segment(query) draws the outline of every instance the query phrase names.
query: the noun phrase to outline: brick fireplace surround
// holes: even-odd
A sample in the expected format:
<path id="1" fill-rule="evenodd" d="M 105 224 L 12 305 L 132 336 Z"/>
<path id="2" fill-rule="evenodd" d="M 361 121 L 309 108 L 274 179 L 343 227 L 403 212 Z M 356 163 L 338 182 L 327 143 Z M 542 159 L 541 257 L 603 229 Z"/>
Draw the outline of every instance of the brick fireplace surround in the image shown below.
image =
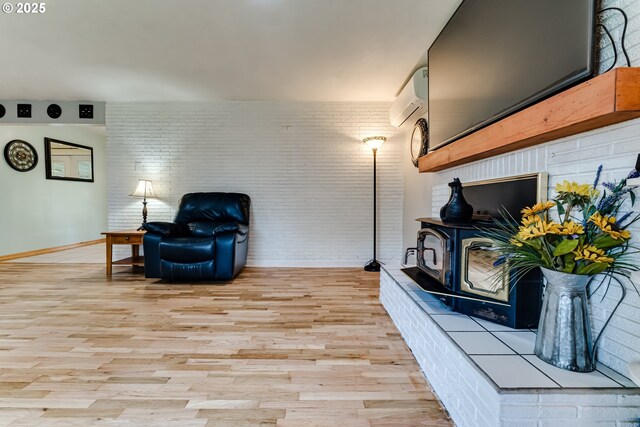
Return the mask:
<path id="1" fill-rule="evenodd" d="M 421 290 L 398 266 L 383 266 L 380 281 L 380 299 L 410 348 L 433 389 L 459 427 L 497 426 L 510 427 L 584 427 L 591 426 L 608 427 L 637 426 L 640 419 L 640 390 L 630 380 L 601 364 L 595 372 L 586 374 L 565 371 L 546 364 L 533 355 L 534 331 L 515 330 L 453 312 L 433 296 Z"/>

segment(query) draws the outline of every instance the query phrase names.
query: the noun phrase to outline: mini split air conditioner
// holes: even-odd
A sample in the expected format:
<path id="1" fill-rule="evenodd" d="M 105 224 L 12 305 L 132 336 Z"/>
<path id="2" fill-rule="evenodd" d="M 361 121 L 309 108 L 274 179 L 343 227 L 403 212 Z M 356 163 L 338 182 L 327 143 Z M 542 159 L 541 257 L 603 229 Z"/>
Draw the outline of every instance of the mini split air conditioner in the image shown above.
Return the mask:
<path id="1" fill-rule="evenodd" d="M 428 108 L 427 99 L 427 88 L 428 68 L 424 67 L 417 70 L 401 91 L 391 107 L 390 112 L 390 122 L 392 126 L 399 127 L 409 119 L 412 118 L 416 120 L 421 117 L 426 113 Z"/>

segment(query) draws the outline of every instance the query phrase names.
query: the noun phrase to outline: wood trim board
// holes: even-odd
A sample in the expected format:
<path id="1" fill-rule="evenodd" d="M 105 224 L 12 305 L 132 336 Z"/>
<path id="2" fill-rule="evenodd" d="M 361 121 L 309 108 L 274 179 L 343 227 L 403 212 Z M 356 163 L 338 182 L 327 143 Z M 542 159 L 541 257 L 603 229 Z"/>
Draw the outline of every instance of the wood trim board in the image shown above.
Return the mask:
<path id="1" fill-rule="evenodd" d="M 18 253 L 0 256 L 0 262 L 5 261 L 34 256 L 52 253 L 81 247 L 88 246 L 105 242 L 105 238 L 99 239 L 60 246 L 29 251 Z"/>
<path id="2" fill-rule="evenodd" d="M 615 69 L 584 82 L 524 109 L 419 158 L 419 172 L 434 172 L 513 151 L 640 117 L 640 67 Z"/>

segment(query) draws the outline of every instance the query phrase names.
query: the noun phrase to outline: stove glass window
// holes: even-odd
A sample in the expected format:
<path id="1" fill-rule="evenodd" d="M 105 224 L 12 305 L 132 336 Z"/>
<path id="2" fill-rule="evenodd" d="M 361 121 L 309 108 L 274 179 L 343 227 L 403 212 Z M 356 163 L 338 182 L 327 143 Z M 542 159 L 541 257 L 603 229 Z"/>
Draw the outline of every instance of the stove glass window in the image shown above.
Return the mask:
<path id="1" fill-rule="evenodd" d="M 496 252 L 491 250 L 491 241 L 487 239 L 477 238 L 472 239 L 465 239 L 463 242 L 463 258 L 462 262 L 463 274 L 463 278 L 461 286 L 464 291 L 486 296 L 504 301 L 508 301 L 508 277 L 504 275 L 505 264 L 503 269 L 496 269 L 493 265 L 500 255 Z"/>
<path id="2" fill-rule="evenodd" d="M 424 265 L 430 269 L 438 271 L 442 271 L 443 267 L 443 259 L 442 246 L 443 242 L 438 236 L 431 234 L 425 234 L 423 242 L 424 248 L 422 252 L 422 256 L 424 263 Z"/>

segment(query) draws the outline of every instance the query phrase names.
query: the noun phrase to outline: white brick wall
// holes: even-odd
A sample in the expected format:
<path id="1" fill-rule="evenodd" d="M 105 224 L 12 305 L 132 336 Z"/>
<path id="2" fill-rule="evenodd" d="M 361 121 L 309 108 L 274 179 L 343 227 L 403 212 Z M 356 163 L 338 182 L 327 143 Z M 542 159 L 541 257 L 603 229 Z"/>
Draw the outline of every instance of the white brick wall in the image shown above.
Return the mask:
<path id="1" fill-rule="evenodd" d="M 625 176 L 635 165 L 636 157 L 640 150 L 640 119 L 564 139 L 551 143 L 473 163 L 434 174 L 433 179 L 433 207 L 431 215 L 438 216 L 438 208 L 447 202 L 449 189 L 446 184 L 454 177 L 459 177 L 464 182 L 542 171 L 549 171 L 549 198 L 553 195 L 552 189 L 556 183 L 565 179 L 581 182 L 592 182 L 598 165 L 603 164 L 605 168 L 604 179 L 608 180 Z M 608 326 L 599 348 L 599 361 L 625 375 L 629 361 L 640 360 L 640 298 L 630 284 L 626 282 L 627 288 L 627 297 Z M 618 298 L 619 292 L 613 287 L 607 298 L 601 302 L 597 295 L 593 298 L 592 311 L 594 319 L 594 330 L 599 330 L 615 303 L 614 299 Z M 632 229 L 634 243 L 640 242 L 640 227 L 636 226 Z M 636 286 L 640 289 L 640 281 L 635 279 Z M 638 205 L 633 209 L 638 212 Z M 634 258 L 640 261 L 640 256 Z"/>
<path id="2" fill-rule="evenodd" d="M 431 215 L 438 216 L 440 207 L 447 202 L 449 190 L 446 184 L 454 177 L 459 177 L 464 182 L 543 171 L 549 172 L 549 197 L 553 195 L 552 189 L 556 183 L 565 179 L 581 182 L 592 182 L 598 165 L 602 164 L 605 169 L 602 178 L 606 180 L 619 179 L 633 169 L 640 149 L 640 119 L 631 121 L 558 140 L 549 143 L 457 167 L 433 174 L 432 207 Z M 607 329 L 600 345 L 598 359 L 608 366 L 621 373 L 626 374 L 628 362 L 640 359 L 640 298 L 631 285 L 627 282 L 627 298 L 615 315 Z M 612 6 L 624 8 L 629 18 L 626 46 L 632 61 L 632 66 L 640 66 L 640 1 L 634 0 L 614 1 L 603 1 L 603 7 Z M 618 295 L 614 289 L 603 302 L 595 295 L 593 305 L 594 329 L 599 330 L 615 303 L 614 299 Z M 605 22 L 613 31 L 614 39 L 619 41 L 622 28 L 622 18 L 617 12 L 607 12 Z M 612 52 L 605 39 L 601 53 L 603 71 L 611 64 Z M 640 243 L 640 226 L 632 229 L 635 243 Z M 636 279 L 635 284 L 640 290 L 640 281 Z M 623 65 L 623 58 L 619 58 L 618 65 Z M 638 211 L 638 204 L 634 210 Z M 640 257 L 635 258 L 640 262 Z"/>
<path id="3" fill-rule="evenodd" d="M 398 259 L 401 252 L 402 198 L 401 144 L 394 136 L 397 130 L 388 125 L 388 103 L 325 103 L 214 102 L 208 103 L 107 103 L 107 141 L 109 180 L 109 229 L 131 228 L 138 225 L 141 217 L 141 200 L 127 197 L 139 178 L 151 179 L 160 198 L 149 202 L 149 221 L 172 220 L 181 194 L 194 191 L 231 191 L 248 193 L 252 198 L 251 238 L 248 264 L 267 266 L 362 266 L 372 255 L 372 153 L 362 141 L 363 137 L 381 134 L 390 138 L 378 152 L 378 259 Z"/>
<path id="4" fill-rule="evenodd" d="M 380 300 L 413 353 L 428 381 L 458 427 L 584 427 L 603 426 L 608 427 L 637 426 L 640 415 L 640 396 L 633 391 L 622 390 L 618 393 L 595 391 L 582 393 L 546 390 L 540 393 L 533 390 L 529 393 L 499 393 L 436 324 L 433 320 L 387 271 L 381 271 Z"/>

